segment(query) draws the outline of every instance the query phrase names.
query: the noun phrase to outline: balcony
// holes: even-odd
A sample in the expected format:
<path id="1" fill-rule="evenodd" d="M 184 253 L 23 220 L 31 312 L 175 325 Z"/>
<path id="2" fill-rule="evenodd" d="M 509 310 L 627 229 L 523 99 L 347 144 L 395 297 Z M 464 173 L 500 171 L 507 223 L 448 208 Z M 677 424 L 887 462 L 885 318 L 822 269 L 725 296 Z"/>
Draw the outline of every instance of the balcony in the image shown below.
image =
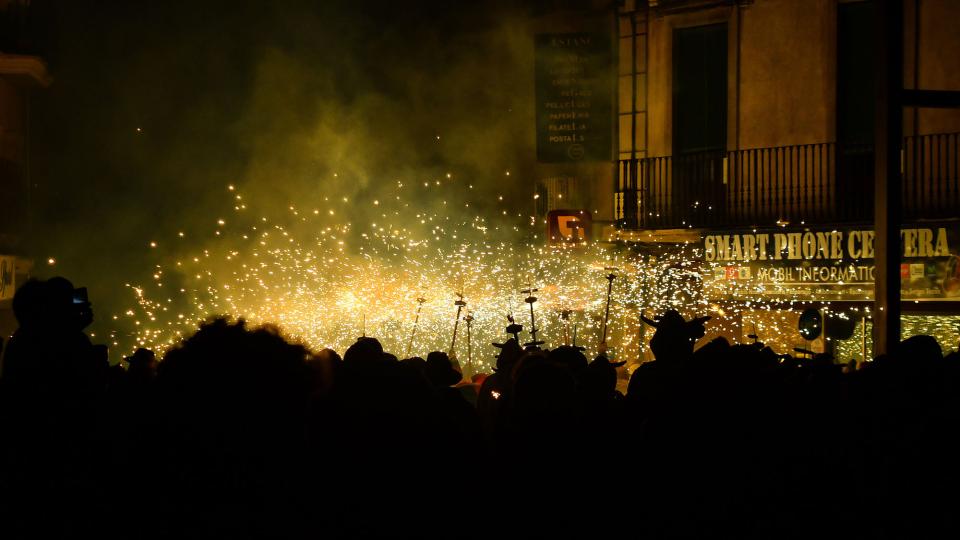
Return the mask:
<path id="1" fill-rule="evenodd" d="M 619 161 L 618 187 L 615 196 L 615 218 L 622 229 L 667 229 L 701 227 L 769 226 L 778 222 L 815 223 L 871 222 L 873 218 L 873 147 L 818 143 L 814 144 L 703 153 L 680 156 L 655 157 Z M 960 153 L 960 132 L 906 137 L 901 152 L 903 216 L 905 220 L 953 218 L 960 217 L 960 174 L 958 160 Z"/>

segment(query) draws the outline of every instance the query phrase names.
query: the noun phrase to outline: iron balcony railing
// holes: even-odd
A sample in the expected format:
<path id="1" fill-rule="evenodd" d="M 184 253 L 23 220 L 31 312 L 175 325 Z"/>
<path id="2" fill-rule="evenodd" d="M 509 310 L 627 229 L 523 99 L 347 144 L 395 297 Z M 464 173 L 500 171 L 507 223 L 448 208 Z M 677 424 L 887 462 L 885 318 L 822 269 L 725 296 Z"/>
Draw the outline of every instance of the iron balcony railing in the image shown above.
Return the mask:
<path id="1" fill-rule="evenodd" d="M 619 161 L 618 187 L 615 197 L 615 217 L 622 228 L 672 228 L 770 225 L 777 222 L 870 222 L 873 217 L 874 154 L 871 146 L 818 143 L 801 145 L 699 153 L 679 156 L 654 157 Z M 906 137 L 901 151 L 902 195 L 904 219 L 960 217 L 960 174 L 958 160 L 960 153 L 960 132 Z"/>

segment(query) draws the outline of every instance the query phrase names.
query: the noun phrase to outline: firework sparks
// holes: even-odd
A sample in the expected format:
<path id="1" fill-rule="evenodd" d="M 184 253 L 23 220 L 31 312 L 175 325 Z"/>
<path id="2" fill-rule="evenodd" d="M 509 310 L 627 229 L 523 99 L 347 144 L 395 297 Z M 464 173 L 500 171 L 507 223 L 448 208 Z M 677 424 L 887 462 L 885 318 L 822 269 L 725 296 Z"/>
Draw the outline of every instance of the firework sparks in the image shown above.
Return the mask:
<path id="1" fill-rule="evenodd" d="M 259 209 L 235 206 L 233 219 L 219 218 L 205 245 L 193 252 L 164 252 L 160 248 L 163 239 L 150 240 L 148 253 L 155 262 L 151 279 L 143 284 L 128 284 L 136 303 L 122 315 L 114 315 L 113 343 L 123 348 L 150 347 L 162 352 L 193 332 L 202 321 L 216 314 L 245 319 L 255 324 L 271 324 L 314 349 L 331 348 L 342 352 L 364 332 L 381 340 L 386 350 L 424 356 L 428 351 L 448 349 L 453 330 L 450 297 L 460 291 L 469 303 L 478 368 L 489 370 L 494 356 L 482 352 L 485 344 L 503 341 L 507 314 L 523 322 L 524 285 L 538 283 L 537 330 L 549 347 L 562 344 L 570 325 L 575 323 L 588 356 L 597 353 L 602 337 L 610 266 L 622 269 L 612 286 L 607 345 L 614 353 L 636 358 L 644 345 L 638 314 L 677 309 L 686 315 L 713 313 L 707 338 L 724 334 L 742 340 L 744 324 L 759 325 L 763 339 L 777 341 L 776 333 L 766 329 L 790 325 L 796 314 L 770 307 L 800 301 L 799 293 L 774 281 L 766 284 L 710 279 L 725 268 L 719 263 L 704 263 L 696 245 L 676 246 L 657 257 L 643 256 L 635 250 L 600 244 L 573 247 L 544 245 L 536 220 L 524 215 L 509 222 L 496 207 L 489 218 L 479 215 L 465 217 L 454 212 L 469 202 L 470 190 L 458 194 L 447 183 L 435 209 L 416 209 L 417 190 L 438 190 L 432 182 L 395 182 L 395 196 L 370 199 L 368 216 L 379 216 L 365 223 L 347 221 L 345 207 L 331 207 L 329 200 L 290 206 L 285 214 L 269 216 L 253 214 Z M 229 204 L 242 198 L 239 186 L 229 185 Z M 179 231 L 177 237 L 201 235 L 200 231 Z M 743 317 L 726 317 L 727 312 L 742 313 Z M 712 299 L 726 298 L 722 308 Z"/>

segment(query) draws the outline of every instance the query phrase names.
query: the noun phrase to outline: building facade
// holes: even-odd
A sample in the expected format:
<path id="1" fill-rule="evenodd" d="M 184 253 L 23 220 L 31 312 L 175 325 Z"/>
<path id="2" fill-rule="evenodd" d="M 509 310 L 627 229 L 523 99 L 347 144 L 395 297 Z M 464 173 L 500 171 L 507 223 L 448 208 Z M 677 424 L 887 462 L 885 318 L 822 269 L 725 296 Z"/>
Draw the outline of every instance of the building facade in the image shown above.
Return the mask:
<path id="1" fill-rule="evenodd" d="M 7 338 L 17 328 L 12 311 L 12 298 L 16 287 L 29 276 L 33 262 L 27 243 L 31 230 L 30 123 L 30 106 L 32 93 L 50 84 L 51 80 L 43 60 L 29 53 L 21 38 L 29 9 L 29 1 L 0 1 L 0 125 L 0 203 L 2 207 L 0 211 L 0 338 Z"/>
<path id="2" fill-rule="evenodd" d="M 873 57 L 877 8 L 873 1 L 813 0 L 626 0 L 616 5 L 616 140 L 617 152 L 612 225 L 605 230 L 606 240 L 631 247 L 666 271 L 679 265 L 696 275 L 698 302 L 686 304 L 690 311 L 709 309 L 714 332 L 736 342 L 759 339 L 786 353 L 795 348 L 819 351 L 830 346 L 839 357 L 870 357 L 870 311 L 873 285 L 874 85 Z M 934 333 L 946 349 L 957 349 L 960 326 L 960 110 L 913 108 L 903 110 L 904 136 L 900 153 L 903 218 L 901 270 L 905 333 Z M 904 89 L 960 90 L 960 3 L 947 0 L 905 0 L 904 5 Z M 793 332 L 804 309 L 818 309 L 831 330 L 812 342 Z"/>

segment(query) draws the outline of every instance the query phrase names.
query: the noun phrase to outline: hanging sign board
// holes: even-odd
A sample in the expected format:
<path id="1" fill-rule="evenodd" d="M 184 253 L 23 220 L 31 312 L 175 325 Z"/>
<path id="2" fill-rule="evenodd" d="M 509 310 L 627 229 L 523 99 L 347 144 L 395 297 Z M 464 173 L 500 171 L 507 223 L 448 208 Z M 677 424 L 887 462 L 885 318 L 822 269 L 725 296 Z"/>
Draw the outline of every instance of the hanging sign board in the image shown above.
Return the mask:
<path id="1" fill-rule="evenodd" d="M 612 159 L 611 146 L 612 116 L 612 48 L 609 36 L 601 33 L 565 33 L 561 34 L 539 34 L 535 36 L 535 71 L 537 138 L 537 160 L 542 163 L 555 163 L 589 161 L 608 161 Z"/>

